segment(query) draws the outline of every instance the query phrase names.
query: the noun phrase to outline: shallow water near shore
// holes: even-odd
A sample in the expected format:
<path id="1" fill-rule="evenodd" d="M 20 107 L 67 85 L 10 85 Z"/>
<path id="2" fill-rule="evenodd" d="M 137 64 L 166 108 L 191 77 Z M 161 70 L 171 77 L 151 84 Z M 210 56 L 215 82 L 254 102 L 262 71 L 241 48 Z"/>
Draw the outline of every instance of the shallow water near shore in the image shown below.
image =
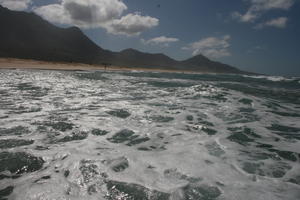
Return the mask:
<path id="1" fill-rule="evenodd" d="M 97 71 L 93 72 L 22 70 L 0 70 L 0 199 L 27 200 L 50 199 L 169 200 L 253 200 L 291 200 L 300 199 L 300 78 L 291 78 L 264 76 L 220 75 L 140 72 L 111 72 Z"/>

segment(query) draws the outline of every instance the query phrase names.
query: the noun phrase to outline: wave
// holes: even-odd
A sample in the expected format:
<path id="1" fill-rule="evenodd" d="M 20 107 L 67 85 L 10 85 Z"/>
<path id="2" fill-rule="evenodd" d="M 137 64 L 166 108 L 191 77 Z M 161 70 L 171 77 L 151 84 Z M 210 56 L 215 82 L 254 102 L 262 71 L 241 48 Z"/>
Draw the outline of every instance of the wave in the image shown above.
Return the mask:
<path id="1" fill-rule="evenodd" d="M 273 76 L 259 75 L 253 76 L 247 75 L 243 75 L 243 77 L 247 78 L 260 79 L 264 79 L 269 81 L 278 82 L 291 82 L 295 81 L 299 83 L 300 83 L 300 77 L 291 77 L 277 76 Z"/>

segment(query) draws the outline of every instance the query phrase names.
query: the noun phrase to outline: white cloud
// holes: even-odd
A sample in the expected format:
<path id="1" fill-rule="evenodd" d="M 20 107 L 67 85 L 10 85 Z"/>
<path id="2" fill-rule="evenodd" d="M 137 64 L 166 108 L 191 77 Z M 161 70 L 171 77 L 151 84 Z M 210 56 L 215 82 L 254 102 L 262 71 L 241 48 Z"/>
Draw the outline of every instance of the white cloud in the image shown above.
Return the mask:
<path id="1" fill-rule="evenodd" d="M 232 17 L 242 22 L 253 22 L 263 14 L 264 12 L 275 9 L 286 10 L 287 10 L 292 7 L 295 1 L 296 0 L 248 0 L 249 3 L 250 1 L 250 6 L 246 13 L 244 14 L 237 12 L 232 13 Z"/>
<path id="2" fill-rule="evenodd" d="M 34 12 L 41 16 L 45 19 L 49 21 L 54 23 L 65 24 L 72 24 L 72 20 L 68 14 L 65 11 L 62 5 L 58 4 L 49 4 L 51 5 L 42 6 L 34 9 Z"/>
<path id="3" fill-rule="evenodd" d="M 131 36 L 134 35 L 138 35 L 142 32 L 146 30 L 156 26 L 159 24 L 159 19 L 148 16 L 141 16 L 141 15 L 137 13 L 135 14 L 129 14 L 125 16 L 124 16 L 120 19 L 113 20 L 112 23 L 110 23 L 105 26 L 110 33 L 115 34 Z"/>
<path id="4" fill-rule="evenodd" d="M 280 18 L 273 19 L 257 25 L 256 28 L 262 28 L 268 26 L 279 28 L 285 28 L 287 24 L 288 18 L 286 17 L 278 17 Z"/>
<path id="5" fill-rule="evenodd" d="M 252 4 L 252 9 L 255 10 L 262 10 L 279 9 L 283 9 L 287 10 L 288 9 L 294 4 L 294 0 L 251 0 Z"/>
<path id="6" fill-rule="evenodd" d="M 51 4 L 35 8 L 34 11 L 35 12 L 47 20 L 51 22 L 62 24 L 68 24 L 77 26 L 83 28 L 96 28 L 101 27 L 106 29 L 109 33 L 116 34 L 127 35 L 129 36 L 134 35 L 138 35 L 142 32 L 159 24 L 159 20 L 148 16 L 142 16 L 136 13 L 134 14 L 129 14 L 125 16 L 121 17 L 124 11 L 127 10 L 127 7 L 122 0 L 61 0 L 61 2 L 57 4 Z"/>
<path id="7" fill-rule="evenodd" d="M 252 22 L 260 16 L 260 13 L 254 12 L 253 12 L 250 10 L 249 10 L 244 14 L 242 14 L 238 12 L 233 12 L 232 14 L 232 18 L 235 19 L 236 19 L 241 22 Z"/>
<path id="8" fill-rule="evenodd" d="M 78 26 L 84 28 L 99 27 L 103 27 L 106 23 L 118 18 L 122 15 L 123 11 L 127 9 L 127 7 L 122 1 L 118 0 L 84 0 L 86 1 L 78 0 L 62 0 L 60 4 L 51 4 L 35 8 L 34 11 L 41 16 L 47 20 L 53 22 L 63 24 L 70 24 Z"/>
<path id="9" fill-rule="evenodd" d="M 150 44 L 151 45 L 161 45 L 166 47 L 169 46 L 170 43 L 178 42 L 180 40 L 177 38 L 168 37 L 164 36 L 159 36 L 161 37 L 157 37 L 147 40 L 141 39 L 142 43 L 146 44 L 146 45 Z"/>
<path id="10" fill-rule="evenodd" d="M 2 6 L 7 8 L 11 10 L 18 10 L 18 11 L 22 10 L 26 10 L 31 3 L 31 0 L 0 0 L 0 5 L 2 5 Z"/>
<path id="11" fill-rule="evenodd" d="M 191 50 L 194 52 L 192 53 L 195 57 L 195 55 L 202 54 L 208 57 L 213 58 L 218 58 L 228 56 L 232 55 L 231 54 L 229 51 L 229 47 L 230 45 L 229 41 L 231 37 L 229 35 L 225 35 L 225 36 L 219 38 L 215 37 L 208 37 L 200 40 L 196 42 L 190 44 L 186 47 L 183 47 L 184 50 Z"/>

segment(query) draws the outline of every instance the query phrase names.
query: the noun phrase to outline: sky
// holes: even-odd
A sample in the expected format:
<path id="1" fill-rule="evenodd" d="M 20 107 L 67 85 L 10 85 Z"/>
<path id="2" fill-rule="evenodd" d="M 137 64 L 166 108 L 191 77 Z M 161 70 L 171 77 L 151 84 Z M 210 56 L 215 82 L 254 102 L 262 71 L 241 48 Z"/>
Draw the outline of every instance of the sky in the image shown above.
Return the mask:
<path id="1" fill-rule="evenodd" d="M 157 53 L 163 53 L 177 60 L 183 60 L 199 54 L 205 55 L 213 60 L 218 61 L 249 71 L 273 75 L 300 76 L 300 0 L 0 0 L 1 5 L 13 10 L 33 12 L 54 24 L 63 27 L 76 26 L 82 29 L 85 34 L 102 48 L 114 51 L 119 51 L 128 48 L 133 48 L 144 52 Z"/>

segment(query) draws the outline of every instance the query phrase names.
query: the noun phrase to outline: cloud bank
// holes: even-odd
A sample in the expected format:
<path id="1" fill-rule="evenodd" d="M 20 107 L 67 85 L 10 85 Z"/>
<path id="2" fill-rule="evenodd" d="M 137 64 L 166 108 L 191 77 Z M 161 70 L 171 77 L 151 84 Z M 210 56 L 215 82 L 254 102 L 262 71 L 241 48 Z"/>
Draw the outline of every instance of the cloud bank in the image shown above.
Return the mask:
<path id="1" fill-rule="evenodd" d="M 240 12 L 236 12 L 232 13 L 232 17 L 235 19 L 236 19 L 241 22 L 253 22 L 258 18 L 265 12 L 269 11 L 270 10 L 276 10 L 274 9 L 281 10 L 286 10 L 290 9 L 293 5 L 295 1 L 296 0 L 248 0 L 248 1 L 250 4 L 250 6 L 246 12 L 247 13 L 241 14 Z"/>
<path id="2" fill-rule="evenodd" d="M 232 55 L 231 54 L 229 51 L 230 44 L 229 41 L 232 38 L 228 35 L 225 35 L 225 36 L 217 38 L 218 37 L 210 37 L 204 38 L 196 42 L 192 43 L 185 47 L 182 48 L 185 50 L 191 50 L 194 56 L 200 54 L 204 55 L 210 58 L 218 58 L 228 56 Z"/>
<path id="3" fill-rule="evenodd" d="M 148 16 L 141 16 L 141 15 L 137 13 L 135 14 L 129 14 L 125 16 L 124 16 L 120 19 L 116 19 L 114 20 L 109 24 L 106 27 L 108 31 L 109 32 L 113 34 L 118 34 L 131 36 L 132 35 L 138 35 L 142 32 L 146 31 L 146 30 L 156 26 L 159 24 L 159 20 L 155 18 Z"/>
<path id="4" fill-rule="evenodd" d="M 83 28 L 105 28 L 109 33 L 129 36 L 138 35 L 142 32 L 147 30 L 158 25 L 160 20 L 149 16 L 143 16 L 139 13 L 129 14 L 122 16 L 123 12 L 128 9 L 122 0 L 84 0 L 86 1 L 78 0 L 61 0 L 61 2 L 56 4 L 51 4 L 39 7 L 34 8 L 34 12 L 41 16 L 45 19 L 53 23 L 74 25 Z"/>
<path id="5" fill-rule="evenodd" d="M 29 6 L 31 4 L 31 0 L 0 0 L 0 5 L 2 5 L 2 6 L 7 8 L 11 10 L 18 10 L 16 11 L 26 10 Z"/>
<path id="6" fill-rule="evenodd" d="M 288 18 L 286 17 L 278 17 L 280 18 L 276 18 L 259 24 L 254 28 L 260 29 L 266 27 L 284 28 L 287 26 Z"/>
<path id="7" fill-rule="evenodd" d="M 148 40 L 142 39 L 141 40 L 143 44 L 150 45 L 158 45 L 165 46 L 165 47 L 169 46 L 169 44 L 176 42 L 177 42 L 180 40 L 177 38 L 168 37 L 164 36 L 159 36 L 161 37 L 156 37 Z"/>

